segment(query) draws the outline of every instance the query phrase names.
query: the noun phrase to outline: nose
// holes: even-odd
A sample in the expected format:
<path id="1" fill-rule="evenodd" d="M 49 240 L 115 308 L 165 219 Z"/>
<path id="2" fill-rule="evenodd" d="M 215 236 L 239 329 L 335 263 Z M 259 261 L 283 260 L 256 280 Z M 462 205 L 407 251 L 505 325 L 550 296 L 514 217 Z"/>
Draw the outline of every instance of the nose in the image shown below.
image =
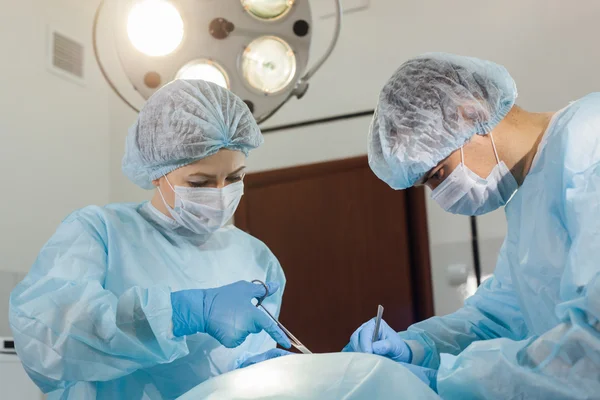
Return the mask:
<path id="1" fill-rule="evenodd" d="M 221 179 L 218 179 L 216 183 L 216 188 L 221 189 L 225 187 L 229 183 L 227 183 L 225 178 Z"/>

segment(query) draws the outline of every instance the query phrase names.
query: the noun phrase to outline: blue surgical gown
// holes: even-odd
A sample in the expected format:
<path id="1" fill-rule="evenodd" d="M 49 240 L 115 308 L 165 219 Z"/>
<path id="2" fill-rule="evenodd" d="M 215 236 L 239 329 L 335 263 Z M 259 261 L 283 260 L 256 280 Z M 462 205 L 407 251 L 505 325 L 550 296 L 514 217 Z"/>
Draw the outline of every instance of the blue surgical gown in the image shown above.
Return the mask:
<path id="1" fill-rule="evenodd" d="M 435 317 L 414 325 L 401 334 L 413 351 L 413 363 L 439 369 L 437 388 L 443 399 L 600 399 L 600 94 L 591 94 L 573 103 L 555 115 L 541 141 L 531 169 L 523 184 L 505 208 L 509 231 L 500 252 L 494 276 L 485 282 L 460 310 L 445 317 Z"/>
<path id="2" fill-rule="evenodd" d="M 281 290 L 263 303 L 272 312 L 278 315 L 285 280 L 283 272 L 277 260 L 263 243 L 232 226 L 222 228 L 205 241 L 190 233 L 159 212 L 149 203 L 137 204 L 116 204 L 105 207 L 88 207 L 74 213 L 66 219 L 43 249 L 25 280 L 16 287 L 10 296 L 10 323 L 14 334 L 17 351 L 27 372 L 43 391 L 50 392 L 49 399 L 173 399 L 210 378 L 232 370 L 240 359 L 275 347 L 275 342 L 264 332 L 251 336 L 238 348 L 228 350 L 207 334 L 199 334 L 177 339 L 172 335 L 172 319 L 171 292 L 185 289 L 218 287 L 241 280 L 275 281 L 282 285 Z"/>

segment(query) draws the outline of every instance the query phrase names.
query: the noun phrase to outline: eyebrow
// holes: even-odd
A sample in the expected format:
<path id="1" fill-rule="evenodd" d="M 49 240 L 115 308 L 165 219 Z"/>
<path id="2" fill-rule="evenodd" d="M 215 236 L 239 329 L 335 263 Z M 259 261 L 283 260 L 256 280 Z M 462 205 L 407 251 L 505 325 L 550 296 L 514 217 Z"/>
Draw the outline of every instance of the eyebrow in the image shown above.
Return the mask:
<path id="1" fill-rule="evenodd" d="M 212 178 L 216 178 L 216 175 L 211 175 L 199 172 L 198 173 L 190 174 L 189 177 L 201 177 Z M 237 170 L 230 173 L 227 175 L 230 176 L 236 174 L 242 171 L 247 167 L 245 166 L 243 166 L 237 169 Z"/>

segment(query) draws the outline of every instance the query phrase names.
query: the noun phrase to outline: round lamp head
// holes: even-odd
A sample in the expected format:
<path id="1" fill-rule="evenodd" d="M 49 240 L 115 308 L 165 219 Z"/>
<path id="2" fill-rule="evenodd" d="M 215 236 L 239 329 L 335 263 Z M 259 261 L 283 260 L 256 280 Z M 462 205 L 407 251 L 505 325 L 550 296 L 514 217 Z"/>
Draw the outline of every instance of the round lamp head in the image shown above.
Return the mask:
<path id="1" fill-rule="evenodd" d="M 248 84 L 253 88 L 267 94 L 274 94 L 286 89 L 292 81 L 296 73 L 296 57 L 291 47 L 283 40 L 277 37 L 271 36 L 265 36 L 254 40 L 247 47 L 242 56 L 242 73 Z"/>
<path id="2" fill-rule="evenodd" d="M 273 20 L 281 18 L 289 12 L 294 4 L 295 0 L 241 0 L 243 7 L 252 15 L 257 18 L 265 20 Z"/>

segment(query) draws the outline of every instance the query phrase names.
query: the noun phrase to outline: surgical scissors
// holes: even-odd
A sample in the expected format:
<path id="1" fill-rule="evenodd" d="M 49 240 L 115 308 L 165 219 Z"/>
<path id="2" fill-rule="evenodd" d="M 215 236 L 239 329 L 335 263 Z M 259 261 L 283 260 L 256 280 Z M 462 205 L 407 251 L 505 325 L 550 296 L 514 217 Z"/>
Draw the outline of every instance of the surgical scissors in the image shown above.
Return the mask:
<path id="1" fill-rule="evenodd" d="M 259 298 L 257 298 L 258 302 L 255 307 L 260 307 L 278 326 L 289 338 L 292 345 L 299 351 L 304 354 L 314 354 L 309 350 L 286 328 L 261 304 L 268 297 L 269 293 L 268 287 L 263 281 L 259 280 L 253 280 L 252 283 L 256 283 L 262 285 L 265 289 L 265 295 Z"/>

